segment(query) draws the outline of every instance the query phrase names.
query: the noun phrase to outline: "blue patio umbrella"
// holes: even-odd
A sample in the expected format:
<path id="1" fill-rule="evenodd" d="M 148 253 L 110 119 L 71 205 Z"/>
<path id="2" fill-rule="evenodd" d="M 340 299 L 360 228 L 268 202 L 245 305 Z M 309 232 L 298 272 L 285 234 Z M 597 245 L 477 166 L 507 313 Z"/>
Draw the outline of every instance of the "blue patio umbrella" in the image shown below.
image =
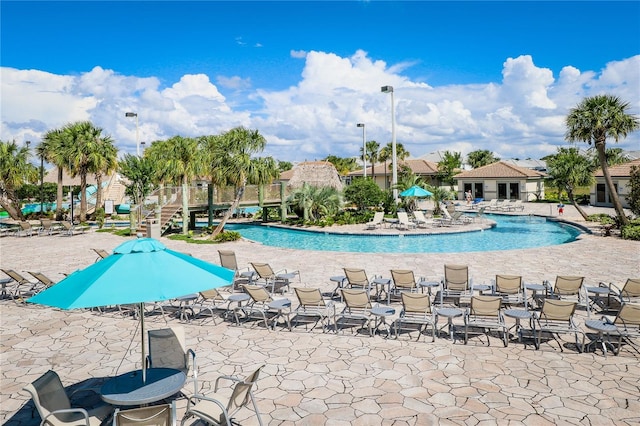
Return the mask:
<path id="1" fill-rule="evenodd" d="M 405 197 L 426 197 L 434 195 L 429 191 L 419 186 L 415 185 L 400 193 L 400 196 Z"/>
<path id="2" fill-rule="evenodd" d="M 145 375 L 144 370 L 145 359 L 143 303 L 167 300 L 193 293 L 230 285 L 234 276 L 234 271 L 167 248 L 159 241 L 149 238 L 138 238 L 124 243 L 114 249 L 113 254 L 81 270 L 75 272 L 48 289 L 28 299 L 27 302 L 65 309 L 87 308 L 123 304 L 140 304 L 141 320 L 143 379 Z"/>

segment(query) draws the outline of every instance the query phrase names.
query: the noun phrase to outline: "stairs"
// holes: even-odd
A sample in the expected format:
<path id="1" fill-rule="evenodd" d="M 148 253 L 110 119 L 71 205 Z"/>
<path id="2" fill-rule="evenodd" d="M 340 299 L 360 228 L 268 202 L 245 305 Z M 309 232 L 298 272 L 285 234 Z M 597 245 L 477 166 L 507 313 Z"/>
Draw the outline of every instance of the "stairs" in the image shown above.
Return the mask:
<path id="1" fill-rule="evenodd" d="M 163 206 L 161 210 L 161 216 L 160 220 L 161 230 L 161 235 L 164 234 L 169 227 L 172 219 L 181 214 L 182 208 L 181 204 L 168 204 Z M 139 224 L 136 230 L 137 233 L 141 233 L 142 235 L 146 235 L 147 231 L 147 220 L 155 220 L 155 212 L 151 212 L 150 214 L 145 217 L 143 221 Z"/>

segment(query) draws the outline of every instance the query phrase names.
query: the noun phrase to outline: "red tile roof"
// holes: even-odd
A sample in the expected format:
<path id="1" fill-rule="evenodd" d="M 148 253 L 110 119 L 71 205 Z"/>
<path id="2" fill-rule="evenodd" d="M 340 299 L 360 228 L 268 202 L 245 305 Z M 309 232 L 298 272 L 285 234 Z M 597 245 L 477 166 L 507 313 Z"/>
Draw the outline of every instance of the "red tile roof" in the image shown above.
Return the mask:
<path id="1" fill-rule="evenodd" d="M 609 167 L 610 176 L 614 177 L 630 177 L 631 173 L 631 167 L 634 166 L 640 167 L 640 158 L 623 164 L 612 166 Z M 602 169 L 598 169 L 594 174 L 594 176 L 599 177 L 603 177 Z"/>
<path id="2" fill-rule="evenodd" d="M 497 178 L 541 178 L 547 175 L 544 173 L 526 168 L 520 167 L 501 161 L 481 167 L 460 173 L 454 176 L 454 178 L 459 179 L 474 178 L 478 179 Z"/>

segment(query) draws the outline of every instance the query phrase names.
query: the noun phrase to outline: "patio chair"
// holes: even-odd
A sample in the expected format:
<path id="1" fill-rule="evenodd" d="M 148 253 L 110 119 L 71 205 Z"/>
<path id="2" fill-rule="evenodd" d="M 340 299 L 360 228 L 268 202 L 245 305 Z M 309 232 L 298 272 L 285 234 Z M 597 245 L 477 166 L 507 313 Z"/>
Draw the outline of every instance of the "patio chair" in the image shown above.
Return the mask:
<path id="1" fill-rule="evenodd" d="M 392 269 L 390 270 L 392 279 L 391 295 L 397 295 L 401 294 L 405 292 L 418 292 L 418 287 L 413 270 Z"/>
<path id="2" fill-rule="evenodd" d="M 508 329 L 501 311 L 502 303 L 503 300 L 501 296 L 478 295 L 471 297 L 470 307 L 466 311 L 464 316 L 465 332 L 465 344 L 468 343 L 469 328 L 480 328 L 487 337 L 488 346 L 490 344 L 489 331 L 494 330 L 498 330 L 501 334 L 504 346 L 508 347 Z"/>
<path id="3" fill-rule="evenodd" d="M 405 212 L 399 212 L 397 213 L 398 223 L 398 229 L 403 229 L 408 230 L 417 228 L 417 224 L 409 220 L 408 214 Z"/>
<path id="4" fill-rule="evenodd" d="M 176 426 L 176 413 L 175 400 L 170 403 L 123 410 L 116 408 L 113 418 L 112 426 Z"/>
<path id="5" fill-rule="evenodd" d="M 584 335 L 575 322 L 574 315 L 577 304 L 575 301 L 561 300 L 548 298 L 544 300 L 540 313 L 535 311 L 533 319 L 537 325 L 535 328 L 534 337 L 536 349 L 540 348 L 543 333 L 549 334 L 554 340 L 559 341 L 555 338 L 555 334 L 574 334 L 576 345 L 579 352 L 582 352 L 582 346 L 579 341 L 578 334 L 582 334 L 584 339 Z M 558 343 L 562 352 L 563 350 L 562 344 Z"/>
<path id="6" fill-rule="evenodd" d="M 48 235 L 52 235 L 60 230 L 60 225 L 56 223 L 55 223 L 50 219 L 40 219 L 41 224 L 39 228 L 38 229 L 38 234 L 39 236 L 44 234 Z"/>
<path id="7" fill-rule="evenodd" d="M 344 273 L 346 278 L 346 283 L 344 283 L 344 287 L 349 288 L 356 288 L 363 289 L 369 292 L 373 284 L 371 280 L 367 276 L 365 269 L 353 268 L 343 268 Z"/>
<path id="8" fill-rule="evenodd" d="M 40 283 L 42 287 L 39 291 L 49 288 L 57 283 L 55 282 L 40 272 L 36 272 L 26 271 L 31 275 Z"/>
<path id="9" fill-rule="evenodd" d="M 11 298 L 22 303 L 26 298 L 33 296 L 43 289 L 45 287 L 39 282 L 33 282 L 12 269 L 0 269 L 5 274 L 11 278 L 16 283 L 11 286 L 12 291 Z"/>
<path id="10" fill-rule="evenodd" d="M 200 292 L 198 298 L 194 302 L 191 307 L 193 310 L 198 309 L 196 316 L 200 316 L 203 312 L 208 311 L 212 320 L 215 326 L 216 323 L 215 318 L 216 317 L 214 310 L 221 309 L 223 304 L 227 302 L 227 301 L 217 289 L 211 289 L 204 291 Z"/>
<path id="11" fill-rule="evenodd" d="M 220 265 L 225 268 L 233 270 L 235 274 L 233 279 L 231 288 L 235 291 L 241 291 L 244 284 L 251 284 L 252 281 L 256 273 L 248 267 L 239 269 L 236 257 L 235 252 L 231 250 L 218 250 L 220 262 Z"/>
<path id="12" fill-rule="evenodd" d="M 632 339 L 636 338 L 640 338 L 640 304 L 632 303 L 623 303 L 620 310 L 614 320 L 612 321 L 603 316 L 603 320 L 614 325 L 618 328 L 619 337 L 616 354 L 617 356 L 620 351 L 623 340 L 626 340 L 629 344 L 633 346 Z M 636 351 L 640 352 L 637 348 Z"/>
<path id="13" fill-rule="evenodd" d="M 218 425 L 231 426 L 238 423 L 233 420 L 233 416 L 241 409 L 248 406 L 250 400 L 259 425 L 263 425 L 258 407 L 255 400 L 252 390 L 264 365 L 243 379 L 235 376 L 220 376 L 216 380 L 213 394 L 205 395 L 199 394 L 192 396 L 188 399 L 186 412 L 181 422 L 182 426 L 190 417 L 196 417 L 209 424 Z M 229 380 L 235 383 L 230 397 L 225 396 L 219 392 L 219 384 L 221 380 Z"/>
<path id="14" fill-rule="evenodd" d="M 78 225 L 72 224 L 71 222 L 67 221 L 62 221 L 61 224 L 62 228 L 61 235 L 66 236 L 72 236 L 77 234 L 81 234 L 90 228 L 88 226 Z"/>
<path id="15" fill-rule="evenodd" d="M 551 286 L 549 280 L 542 283 L 549 288 L 547 297 L 557 299 L 571 299 L 574 295 L 578 304 L 585 304 L 588 298 L 583 287 L 584 277 L 578 276 L 562 276 L 558 275 L 553 286 Z"/>
<path id="16" fill-rule="evenodd" d="M 315 319 L 313 326 L 309 331 L 312 331 L 319 324 L 321 324 L 323 332 L 329 328 L 330 318 L 334 314 L 335 306 L 333 301 L 326 302 L 319 288 L 296 287 L 294 288 L 299 304 L 295 311 L 293 322 L 296 327 L 301 319 Z M 305 320 L 305 326 L 306 330 L 309 321 Z"/>
<path id="17" fill-rule="evenodd" d="M 342 325 L 360 325 L 361 328 L 367 327 L 370 336 L 374 336 L 371 323 L 371 308 L 372 308 L 367 290 L 361 289 L 340 289 L 345 306 L 341 312 L 334 314 L 334 321 L 336 334 L 340 330 Z"/>
<path id="18" fill-rule="evenodd" d="M 526 300 L 524 292 L 524 284 L 523 286 L 522 276 L 514 275 L 497 274 L 495 279 L 493 282 L 494 294 L 502 297 L 502 304 L 510 306 L 524 304 L 526 309 Z"/>
<path id="19" fill-rule="evenodd" d="M 400 329 L 407 329 L 404 325 L 418 325 L 418 336 L 416 340 L 418 342 L 424 326 L 431 326 L 432 332 L 432 342 L 435 342 L 435 334 L 437 326 L 437 318 L 432 308 L 430 295 L 422 293 L 401 293 L 403 307 L 398 318 L 395 322 L 395 334 L 397 339 Z"/>
<path id="20" fill-rule="evenodd" d="M 186 348 L 184 328 L 181 326 L 173 326 L 164 329 L 148 330 L 148 337 L 149 353 L 146 360 L 148 368 L 170 368 L 179 370 L 185 373 L 187 380 L 185 384 L 192 382 L 195 395 L 198 391 L 197 374 L 196 355 L 194 351 Z"/>
<path id="21" fill-rule="evenodd" d="M 285 323 L 291 332 L 290 312 L 291 302 L 287 298 L 273 299 L 265 287 L 257 285 L 243 285 L 244 291 L 249 295 L 251 299 L 247 305 L 243 309 L 249 316 L 253 313 L 260 315 L 262 321 L 268 329 L 275 328 L 280 318 L 284 319 Z"/>
<path id="22" fill-rule="evenodd" d="M 455 305 L 459 305 L 461 296 L 470 295 L 470 291 L 472 287 L 467 265 L 449 264 L 444 264 L 444 276 L 442 280 L 442 288 L 440 292 L 440 305 L 442 306 L 445 299 L 453 299 Z"/>
<path id="23" fill-rule="evenodd" d="M 626 282 L 620 287 L 619 287 L 612 283 L 609 283 L 610 292 L 616 296 L 619 300 L 621 304 L 627 302 L 631 302 L 640 301 L 640 278 L 628 278 Z"/>
<path id="24" fill-rule="evenodd" d="M 373 217 L 366 225 L 366 229 L 370 230 L 372 229 L 376 229 L 382 227 L 383 222 L 384 218 L 384 212 L 375 212 Z"/>
<path id="25" fill-rule="evenodd" d="M 77 425 L 98 426 L 112 414 L 112 407 L 104 405 L 88 410 L 81 408 L 72 408 L 70 399 L 57 373 L 50 369 L 44 374 L 33 382 L 22 388 L 31 395 L 35 406 L 41 418 L 40 425 L 49 425 L 53 426 L 64 425 Z M 94 390 L 92 389 L 80 389 L 83 390 Z"/>
<path id="26" fill-rule="evenodd" d="M 33 227 L 30 222 L 26 221 L 20 221 L 19 224 L 19 228 L 17 229 L 16 236 L 32 236 L 33 232 L 38 230 L 33 228 Z"/>
<path id="27" fill-rule="evenodd" d="M 417 210 L 413 212 L 414 217 L 414 221 L 419 228 L 426 228 L 428 224 L 432 222 L 425 217 L 425 216 L 422 210 Z"/>
<path id="28" fill-rule="evenodd" d="M 268 263 L 261 263 L 251 262 L 251 264 L 258 276 L 257 280 L 253 280 L 258 282 L 262 281 L 265 287 L 271 287 L 271 293 L 275 293 L 277 291 L 282 291 L 283 294 L 285 286 L 290 292 L 290 282 L 297 276 L 300 281 L 300 276 L 299 271 L 288 271 L 287 269 L 283 269 L 276 272 L 272 268 Z"/>
<path id="29" fill-rule="evenodd" d="M 95 262 L 97 262 L 109 256 L 110 254 L 110 253 L 103 249 L 98 249 L 92 248 L 92 250 L 99 256 L 97 257 Z"/>

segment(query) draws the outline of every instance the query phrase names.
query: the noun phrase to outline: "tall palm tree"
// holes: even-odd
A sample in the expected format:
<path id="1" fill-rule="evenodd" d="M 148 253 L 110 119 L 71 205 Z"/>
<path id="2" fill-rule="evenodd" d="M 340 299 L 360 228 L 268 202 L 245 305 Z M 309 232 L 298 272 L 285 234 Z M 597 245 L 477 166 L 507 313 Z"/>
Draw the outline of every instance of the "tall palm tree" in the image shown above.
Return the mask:
<path id="1" fill-rule="evenodd" d="M 564 138 L 571 142 L 578 141 L 594 144 L 598 154 L 598 158 L 611 199 L 619 221 L 624 225 L 629 224 L 610 174 L 606 154 L 606 138 L 613 138 L 615 142 L 640 128 L 640 118 L 627 113 L 630 103 L 624 102 L 619 98 L 611 95 L 598 95 L 586 98 L 570 111 L 566 118 L 567 129 Z"/>
<path id="2" fill-rule="evenodd" d="M 41 142 L 37 148 L 38 155 L 42 156 L 45 161 L 54 165 L 57 170 L 56 214 L 55 215 L 57 220 L 62 220 L 63 186 L 63 172 L 65 168 L 68 168 L 69 162 L 68 158 L 66 154 L 69 141 L 63 129 L 62 128 L 51 130 L 45 133 Z"/>
<path id="3" fill-rule="evenodd" d="M 385 190 L 388 179 L 387 178 L 388 167 L 387 166 L 387 161 L 392 161 L 393 153 L 393 146 L 392 142 L 390 142 L 380 150 L 378 157 L 379 161 L 384 161 L 385 165 Z M 404 147 L 402 143 L 396 143 L 396 158 L 398 162 L 404 160 L 410 156 L 410 154 Z M 392 164 L 389 166 L 392 167 Z"/>
<path id="4" fill-rule="evenodd" d="M 235 198 L 230 207 L 223 216 L 221 221 L 212 233 L 212 239 L 222 231 L 227 221 L 239 204 L 247 184 L 264 184 L 269 183 L 279 176 L 279 172 L 276 161 L 272 157 L 255 158 L 251 156 L 263 151 L 266 145 L 266 139 L 256 130 L 251 130 L 240 126 L 232 129 L 222 135 L 201 138 L 205 155 L 206 166 L 213 183 L 218 186 L 231 185 L 235 186 Z"/>
<path id="5" fill-rule="evenodd" d="M 588 220 L 588 216 L 575 200 L 574 190 L 578 187 L 591 185 L 594 179 L 592 172 L 593 168 L 590 161 L 587 157 L 580 155 L 578 148 L 573 147 L 569 148 L 558 148 L 557 154 L 549 156 L 546 161 L 551 185 L 559 189 L 566 191 L 569 199 L 572 204 L 585 220 Z"/>
<path id="6" fill-rule="evenodd" d="M 98 137 L 95 141 L 97 147 L 92 153 L 90 157 L 91 165 L 91 171 L 95 173 L 97 189 L 96 198 L 96 209 L 101 208 L 103 204 L 103 199 L 102 179 L 103 175 L 109 175 L 117 168 L 117 148 L 115 147 L 113 139 L 109 136 Z"/>
<path id="7" fill-rule="evenodd" d="M 118 170 L 122 175 L 128 179 L 129 183 L 126 188 L 126 194 L 132 198 L 135 205 L 141 205 L 146 196 L 150 193 L 153 187 L 153 180 L 155 173 L 153 161 L 146 155 L 142 157 L 129 154 L 125 154 L 123 158 L 118 164 Z"/>
<path id="8" fill-rule="evenodd" d="M 193 138 L 186 138 L 179 136 L 175 136 L 165 141 L 154 142 L 150 148 L 149 156 L 157 161 L 156 168 L 156 176 L 163 181 L 172 181 L 180 184 L 182 188 L 182 230 L 185 235 L 188 231 L 189 221 L 188 199 L 189 195 L 188 188 L 192 180 L 196 177 L 204 174 L 205 168 L 201 149 L 197 140 Z"/>
<path id="9" fill-rule="evenodd" d="M 27 146 L 18 147 L 16 141 L 8 142 L 0 141 L 0 204 L 7 212 L 11 218 L 18 220 L 25 220 L 21 210 L 21 206 L 16 194 L 16 190 L 25 183 L 33 180 L 37 178 L 37 171 L 36 167 L 29 163 L 29 150 Z"/>
<path id="10" fill-rule="evenodd" d="M 372 171 L 371 176 L 375 181 L 375 163 L 379 160 L 379 156 L 380 144 L 374 140 L 366 141 L 366 161 L 371 165 Z M 365 156 L 362 148 L 360 148 L 360 157 L 364 162 Z"/>
<path id="11" fill-rule="evenodd" d="M 467 160 L 471 167 L 475 169 L 499 161 L 499 158 L 495 157 L 494 153 L 489 150 L 474 150 L 476 151 L 469 152 L 467 156 Z"/>

